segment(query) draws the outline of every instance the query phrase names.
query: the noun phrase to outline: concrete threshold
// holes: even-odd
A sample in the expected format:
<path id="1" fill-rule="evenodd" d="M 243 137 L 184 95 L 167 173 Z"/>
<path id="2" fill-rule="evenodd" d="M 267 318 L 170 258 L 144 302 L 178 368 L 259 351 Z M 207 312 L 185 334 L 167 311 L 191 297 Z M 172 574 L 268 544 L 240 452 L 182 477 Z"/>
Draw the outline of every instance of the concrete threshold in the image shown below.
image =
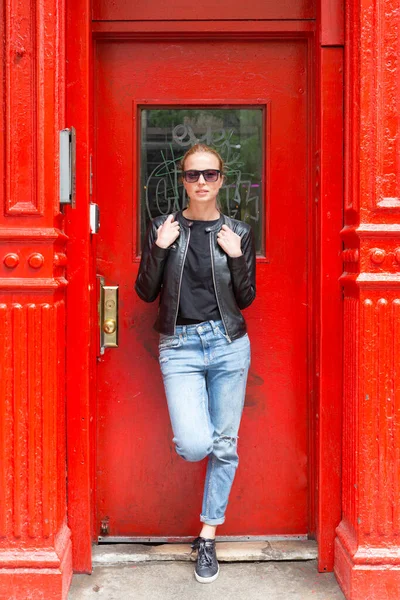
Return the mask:
<path id="1" fill-rule="evenodd" d="M 276 540 L 278 541 L 236 542 L 216 542 L 218 560 L 222 562 L 294 561 L 316 559 L 318 555 L 317 541 L 313 540 Z M 92 554 L 93 566 L 107 566 L 120 564 L 165 561 L 190 561 L 195 559 L 195 553 L 191 554 L 190 544 L 182 543 L 168 543 L 156 545 L 133 543 L 131 544 L 120 544 L 94 545 Z"/>

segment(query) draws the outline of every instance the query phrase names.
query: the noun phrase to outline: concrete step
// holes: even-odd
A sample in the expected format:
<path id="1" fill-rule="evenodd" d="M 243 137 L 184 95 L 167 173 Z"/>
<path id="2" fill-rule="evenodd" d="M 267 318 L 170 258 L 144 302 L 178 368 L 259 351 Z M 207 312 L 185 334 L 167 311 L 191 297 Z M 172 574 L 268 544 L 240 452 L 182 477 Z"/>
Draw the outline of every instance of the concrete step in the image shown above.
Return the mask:
<path id="1" fill-rule="evenodd" d="M 218 560 L 222 562 L 271 561 L 292 561 L 317 559 L 318 553 L 317 542 L 313 540 L 282 540 L 270 541 L 220 542 L 216 544 Z M 134 563 L 152 561 L 189 561 L 195 559 L 195 553 L 191 554 L 190 544 L 182 543 L 168 543 L 156 545 L 150 545 L 135 543 L 129 544 L 110 544 L 94 545 L 92 554 L 94 566 L 114 565 L 124 563 Z"/>

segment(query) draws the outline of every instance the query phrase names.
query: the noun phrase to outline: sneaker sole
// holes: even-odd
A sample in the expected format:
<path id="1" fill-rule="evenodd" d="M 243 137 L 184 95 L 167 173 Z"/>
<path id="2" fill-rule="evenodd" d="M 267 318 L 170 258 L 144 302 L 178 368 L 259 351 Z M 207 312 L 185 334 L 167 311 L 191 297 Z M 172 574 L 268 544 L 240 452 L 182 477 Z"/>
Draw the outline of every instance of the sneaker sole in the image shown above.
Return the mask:
<path id="1" fill-rule="evenodd" d="M 202 577 L 197 574 L 196 571 L 194 571 L 195 577 L 198 582 L 203 583 L 205 584 L 210 583 L 216 580 L 219 574 L 219 567 L 218 565 L 218 570 L 216 574 L 210 577 Z"/>

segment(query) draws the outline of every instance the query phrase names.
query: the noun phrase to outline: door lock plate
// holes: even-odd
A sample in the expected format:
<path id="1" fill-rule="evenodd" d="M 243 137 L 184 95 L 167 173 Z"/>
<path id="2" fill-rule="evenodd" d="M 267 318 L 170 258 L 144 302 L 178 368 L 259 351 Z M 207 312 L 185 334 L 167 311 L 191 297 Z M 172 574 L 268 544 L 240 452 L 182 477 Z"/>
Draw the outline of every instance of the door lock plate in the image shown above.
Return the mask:
<path id="1" fill-rule="evenodd" d="M 105 348 L 114 348 L 118 347 L 118 296 L 119 286 L 113 285 L 105 285 L 103 276 L 98 276 L 100 286 L 99 303 L 99 318 L 100 340 L 100 354 L 103 354 Z"/>

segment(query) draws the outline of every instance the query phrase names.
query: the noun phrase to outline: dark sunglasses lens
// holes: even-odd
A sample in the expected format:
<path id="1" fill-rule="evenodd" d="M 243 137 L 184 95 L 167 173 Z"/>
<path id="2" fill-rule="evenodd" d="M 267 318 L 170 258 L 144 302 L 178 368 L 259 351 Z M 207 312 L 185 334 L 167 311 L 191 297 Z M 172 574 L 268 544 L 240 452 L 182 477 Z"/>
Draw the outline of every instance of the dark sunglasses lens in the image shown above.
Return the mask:
<path id="1" fill-rule="evenodd" d="M 203 171 L 193 170 L 184 171 L 184 177 L 187 182 L 193 183 L 198 181 L 201 173 L 202 173 L 205 181 L 208 182 L 216 182 L 218 179 L 220 171 L 213 169 Z"/>
<path id="2" fill-rule="evenodd" d="M 198 180 L 200 175 L 199 171 L 193 170 L 189 170 L 184 172 L 185 179 L 186 181 L 191 183 L 199 181 Z"/>
<path id="3" fill-rule="evenodd" d="M 219 171 L 217 170 L 209 169 L 211 170 L 204 171 L 204 178 L 206 182 L 216 182 L 218 178 L 219 174 Z"/>

